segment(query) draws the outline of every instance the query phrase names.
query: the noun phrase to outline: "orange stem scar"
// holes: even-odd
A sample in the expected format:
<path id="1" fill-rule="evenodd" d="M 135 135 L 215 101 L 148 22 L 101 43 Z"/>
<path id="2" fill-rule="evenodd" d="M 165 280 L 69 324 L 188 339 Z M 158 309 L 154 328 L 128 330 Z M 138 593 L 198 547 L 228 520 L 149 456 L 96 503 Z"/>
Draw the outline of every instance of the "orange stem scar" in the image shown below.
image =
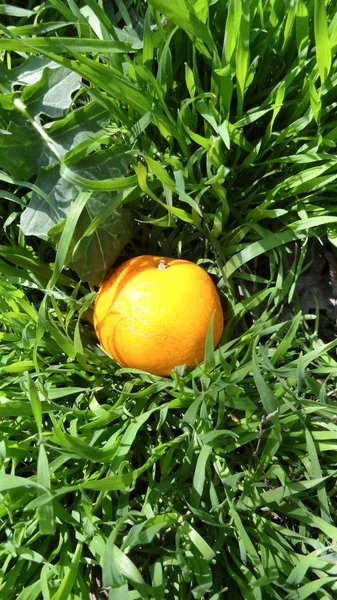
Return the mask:
<path id="1" fill-rule="evenodd" d="M 160 260 L 157 266 L 157 269 L 162 270 L 166 270 L 168 267 L 168 265 L 165 260 L 161 259 L 163 260 Z"/>

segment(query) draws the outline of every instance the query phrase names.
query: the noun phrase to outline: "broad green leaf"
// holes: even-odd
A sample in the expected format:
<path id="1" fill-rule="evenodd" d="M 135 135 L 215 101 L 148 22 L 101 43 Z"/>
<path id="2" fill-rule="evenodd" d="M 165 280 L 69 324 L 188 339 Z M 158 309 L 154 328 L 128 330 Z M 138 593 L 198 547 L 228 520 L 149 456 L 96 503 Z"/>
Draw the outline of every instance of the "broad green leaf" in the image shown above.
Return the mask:
<path id="1" fill-rule="evenodd" d="M 73 240 L 77 242 L 68 265 L 76 271 L 82 281 L 89 282 L 94 285 L 100 284 L 107 274 L 124 247 L 131 239 L 134 229 L 134 216 L 132 211 L 127 209 L 113 209 L 114 202 L 110 202 L 110 209 L 102 197 L 93 198 L 86 206 L 80 217 L 76 233 Z M 101 222 L 92 233 L 86 234 L 96 218 Z M 105 212 L 106 216 L 104 222 L 101 217 Z"/>
<path id="2" fill-rule="evenodd" d="M 38 116 L 42 113 L 53 118 L 57 118 L 63 116 L 65 110 L 69 108 L 72 102 L 72 95 L 81 85 L 79 76 L 68 69 L 61 67 L 50 69 L 47 66 L 43 71 L 41 80 L 34 84 L 25 87 L 21 95 L 21 99 L 32 117 Z"/>
<path id="3" fill-rule="evenodd" d="M 84 78 L 94 82 L 102 89 L 110 94 L 115 98 L 129 105 L 141 115 L 151 110 L 151 103 L 138 88 L 120 74 L 118 70 L 111 67 L 105 64 L 98 63 L 93 60 L 81 55 L 81 62 L 65 58 L 50 52 L 44 51 L 44 54 L 65 67 L 70 69 Z"/>
<path id="4" fill-rule="evenodd" d="M 93 192 L 80 192 L 72 204 L 63 230 L 58 244 L 53 275 L 49 285 L 49 289 L 52 289 L 56 283 L 62 270 L 66 260 L 70 245 L 74 237 L 77 224 L 81 214 L 88 202 Z"/>
<path id="5" fill-rule="evenodd" d="M 19 125 L 11 121 L 8 127 L 8 135 L 0 135 L 0 156 L 1 164 L 12 176 L 14 180 L 23 180 L 28 179 L 34 174 L 38 172 L 41 167 L 53 165 L 58 161 L 34 128 L 28 125 Z M 107 111 L 94 102 L 72 112 L 68 116 L 53 123 L 48 129 L 48 134 L 53 141 L 61 157 L 77 145 L 98 133 L 101 137 L 102 128 L 108 123 L 108 115 Z M 31 213 L 28 219 L 27 228 L 32 217 Z"/>
<path id="6" fill-rule="evenodd" d="M 41 162 L 39 160 L 42 149 L 42 145 L 40 137 L 34 129 L 27 126 L 20 126 L 11 121 L 5 135 L 0 132 L 0 154 L 1 166 L 11 174 L 14 179 L 28 179 L 38 170 L 39 164 L 49 164 L 51 159 L 50 154 L 47 150 Z M 51 162 L 56 162 L 53 157 Z"/>
<path id="7" fill-rule="evenodd" d="M 130 49 L 135 50 L 141 50 L 143 47 L 143 41 L 141 37 L 133 27 L 129 25 L 127 25 L 122 28 L 114 27 L 114 32 L 120 42 L 129 45 L 129 50 L 124 51 L 129 53 Z"/>
<path id="8" fill-rule="evenodd" d="M 133 215 L 130 209 L 119 208 L 125 198 L 109 192 L 86 192 L 87 196 L 82 195 L 83 203 L 75 222 L 72 212 L 75 200 L 78 196 L 80 187 L 67 182 L 60 174 L 58 166 L 50 169 L 41 170 L 38 180 L 39 188 L 49 195 L 50 203 L 46 202 L 34 193 L 30 205 L 21 216 L 21 227 L 26 235 L 47 236 L 49 231 L 69 216 L 67 231 L 62 233 L 61 240 L 58 241 L 57 270 L 54 276 L 53 285 L 65 264 L 72 267 L 83 281 L 98 283 L 103 279 L 125 245 L 130 240 L 133 230 Z M 73 173 L 80 173 L 90 181 L 101 183 L 107 176 L 117 175 L 117 179 L 127 171 L 130 160 L 126 154 L 112 155 L 102 153 L 93 159 L 89 158 L 77 164 L 73 169 Z M 64 245 L 64 236 L 68 236 L 68 243 Z M 62 257 L 60 252 L 62 242 Z"/>
<path id="9" fill-rule="evenodd" d="M 3 83 L 10 83 L 12 87 L 14 84 L 31 86 L 40 81 L 44 71 L 47 67 L 49 71 L 53 69 L 60 69 L 59 65 L 55 62 L 41 57 L 34 56 L 30 56 L 18 66 L 11 69 L 6 69 L 4 72 L 4 76 Z"/>

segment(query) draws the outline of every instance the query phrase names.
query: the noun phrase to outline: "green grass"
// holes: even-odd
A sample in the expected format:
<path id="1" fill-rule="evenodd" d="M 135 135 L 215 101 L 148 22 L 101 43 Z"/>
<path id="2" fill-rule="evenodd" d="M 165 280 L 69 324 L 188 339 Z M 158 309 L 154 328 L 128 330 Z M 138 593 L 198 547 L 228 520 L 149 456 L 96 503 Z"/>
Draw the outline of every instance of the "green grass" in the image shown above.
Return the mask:
<path id="1" fill-rule="evenodd" d="M 337 338 L 327 344 L 319 335 L 319 313 L 304 315 L 294 285 L 326 239 L 334 250 L 337 236 L 337 176 L 336 139 L 337 33 L 336 2 L 319 1 L 193 0 L 106 1 L 94 0 L 49 0 L 37 6 L 35 1 L 7 4 L 0 0 L 0 215 L 2 228 L 0 252 L 0 597 L 9 600 L 98 600 L 104 588 L 111 600 L 241 600 L 333 600 L 337 589 L 337 528 L 336 517 L 337 433 L 336 410 Z M 91 309 L 98 285 L 115 261 L 146 253 L 182 257 L 200 263 L 215 279 L 225 307 L 225 329 L 219 350 L 206 349 L 204 362 L 191 371 L 175 370 L 168 379 L 119 367 L 100 350 L 91 323 Z M 283 316 L 289 304 L 294 317 Z"/>

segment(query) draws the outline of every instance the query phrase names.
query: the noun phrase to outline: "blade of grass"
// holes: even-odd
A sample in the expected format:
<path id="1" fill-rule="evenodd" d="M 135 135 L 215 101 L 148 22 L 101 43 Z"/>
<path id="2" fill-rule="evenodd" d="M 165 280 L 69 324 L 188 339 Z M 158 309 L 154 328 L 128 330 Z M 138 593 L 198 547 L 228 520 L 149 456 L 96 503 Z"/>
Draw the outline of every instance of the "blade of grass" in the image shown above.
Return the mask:
<path id="1" fill-rule="evenodd" d="M 327 18 L 325 6 L 325 1 L 315 0 L 314 5 L 314 29 L 316 48 L 316 57 L 322 86 L 324 84 L 329 74 L 331 66 L 331 51 L 328 28 Z"/>

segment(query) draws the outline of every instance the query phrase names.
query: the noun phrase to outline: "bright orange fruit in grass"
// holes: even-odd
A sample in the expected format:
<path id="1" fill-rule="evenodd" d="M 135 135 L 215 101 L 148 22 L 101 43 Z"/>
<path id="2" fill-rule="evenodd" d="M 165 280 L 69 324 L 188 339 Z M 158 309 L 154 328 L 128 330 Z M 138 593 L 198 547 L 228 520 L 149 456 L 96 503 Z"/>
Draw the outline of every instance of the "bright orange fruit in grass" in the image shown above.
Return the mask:
<path id="1" fill-rule="evenodd" d="M 189 261 L 171 258 L 152 256 L 139 256 L 126 261 L 113 271 L 102 284 L 95 302 L 94 313 L 94 326 L 101 345 L 109 354 L 123 366 L 141 369 L 157 375 L 169 375 L 173 367 L 185 364 L 191 368 L 203 360 L 207 330 L 213 314 L 214 347 L 219 343 L 223 329 L 223 313 L 218 293 L 210 276 L 200 267 Z"/>

